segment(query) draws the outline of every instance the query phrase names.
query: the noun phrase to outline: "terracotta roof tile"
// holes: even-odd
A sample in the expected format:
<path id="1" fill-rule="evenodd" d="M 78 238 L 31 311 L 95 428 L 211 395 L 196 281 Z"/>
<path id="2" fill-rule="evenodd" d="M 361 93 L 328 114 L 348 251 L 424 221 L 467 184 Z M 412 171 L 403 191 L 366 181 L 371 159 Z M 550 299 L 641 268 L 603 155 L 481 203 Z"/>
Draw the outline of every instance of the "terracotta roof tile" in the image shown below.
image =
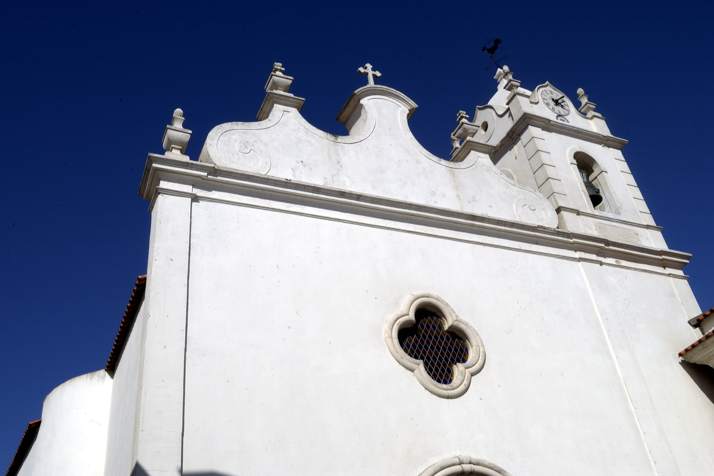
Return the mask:
<path id="1" fill-rule="evenodd" d="M 41 421 L 40 419 L 29 422 L 14 456 L 14 457 L 6 473 L 6 476 L 16 476 L 19 472 L 36 439 L 40 427 Z"/>
<path id="2" fill-rule="evenodd" d="M 710 338 L 714 336 L 714 328 L 697 340 L 678 353 L 679 357 L 684 357 L 684 355 L 704 342 Z"/>
<path id="3" fill-rule="evenodd" d="M 113 376 L 129 336 L 144 297 L 146 282 L 146 275 L 142 275 L 137 277 L 128 303 L 126 307 L 109 356 L 105 368 L 108 373 Z M 21 440 L 15 455 L 7 471 L 6 476 L 16 476 L 19 472 L 33 445 L 39 431 L 41 420 L 37 419 L 29 423 Z"/>
<path id="4" fill-rule="evenodd" d="M 714 308 L 712 308 L 707 311 L 701 312 L 703 313 L 693 318 L 688 321 L 691 326 L 694 327 L 698 327 L 700 326 L 702 321 L 714 313 Z"/>
<path id="5" fill-rule="evenodd" d="M 137 277 L 128 303 L 121 321 L 110 353 L 105 366 L 105 370 L 113 377 L 125 346 L 132 329 L 144 297 L 146 282 L 146 275 Z"/>

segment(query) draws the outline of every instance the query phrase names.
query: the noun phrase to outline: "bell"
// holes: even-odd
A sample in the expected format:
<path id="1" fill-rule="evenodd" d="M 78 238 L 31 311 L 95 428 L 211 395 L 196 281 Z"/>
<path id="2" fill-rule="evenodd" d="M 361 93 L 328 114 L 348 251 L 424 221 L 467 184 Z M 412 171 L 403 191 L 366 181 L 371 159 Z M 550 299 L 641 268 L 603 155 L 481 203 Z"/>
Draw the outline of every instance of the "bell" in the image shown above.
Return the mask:
<path id="1" fill-rule="evenodd" d="M 581 176 L 587 192 L 592 203 L 593 207 L 597 207 L 598 205 L 602 203 L 603 199 L 599 189 L 590 181 L 589 176 L 586 170 L 580 169 Z"/>

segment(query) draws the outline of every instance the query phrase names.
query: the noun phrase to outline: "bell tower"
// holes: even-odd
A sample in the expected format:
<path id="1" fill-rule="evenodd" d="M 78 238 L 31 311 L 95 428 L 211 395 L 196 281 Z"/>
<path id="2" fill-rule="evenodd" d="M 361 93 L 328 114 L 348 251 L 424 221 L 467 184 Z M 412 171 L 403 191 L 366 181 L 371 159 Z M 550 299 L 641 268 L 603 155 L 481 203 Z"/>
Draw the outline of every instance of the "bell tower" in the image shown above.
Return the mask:
<path id="1" fill-rule="evenodd" d="M 595 235 L 610 240 L 656 248 L 667 248 L 660 229 L 656 224 L 622 152 L 627 140 L 614 136 L 610 131 L 604 118 L 582 88 L 577 90 L 578 107 L 563 91 L 547 81 L 531 91 L 522 87 L 507 65 L 496 71 L 497 90 L 486 105 L 477 107 L 472 121 L 462 111 L 457 118 L 457 126 L 452 135 L 453 147 L 452 160 L 461 161 L 473 150 L 488 154 L 497 167 L 518 184 L 537 190 L 551 202 L 558 215 L 558 225 L 560 229 L 588 235 Z"/>

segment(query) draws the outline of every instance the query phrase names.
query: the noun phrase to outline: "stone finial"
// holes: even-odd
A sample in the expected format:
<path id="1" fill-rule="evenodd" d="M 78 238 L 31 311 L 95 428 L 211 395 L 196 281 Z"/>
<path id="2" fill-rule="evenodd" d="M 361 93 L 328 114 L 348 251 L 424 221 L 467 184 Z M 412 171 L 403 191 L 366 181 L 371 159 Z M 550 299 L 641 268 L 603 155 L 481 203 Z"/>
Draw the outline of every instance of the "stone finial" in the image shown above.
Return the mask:
<path id="1" fill-rule="evenodd" d="M 189 158 L 186 154 L 186 149 L 192 133 L 192 131 L 184 128 L 183 125 L 185 118 L 182 108 L 176 108 L 173 113 L 171 124 L 166 125 L 162 141 L 164 150 L 166 156 L 188 160 Z"/>
<path id="2" fill-rule="evenodd" d="M 494 79 L 498 82 L 499 86 L 502 85 L 504 89 L 513 93 L 519 89 L 521 82 L 513 77 L 513 74 L 511 70 L 508 65 L 504 65 L 498 68 L 494 77 Z"/>
<path id="3" fill-rule="evenodd" d="M 275 62 L 265 85 L 266 95 L 257 114 L 258 120 L 265 120 L 270 114 L 276 105 L 283 106 L 300 110 L 304 103 L 305 99 L 294 95 L 290 92 L 290 88 L 294 80 L 294 78 L 286 74 L 284 66 L 281 62 Z"/>
<path id="4" fill-rule="evenodd" d="M 374 77 L 381 77 L 382 73 L 376 70 L 373 70 L 373 66 L 369 63 L 365 63 L 365 65 L 357 69 L 358 72 L 362 74 L 367 76 L 368 85 L 374 85 Z"/>
<path id="5" fill-rule="evenodd" d="M 458 148 L 462 145 L 463 141 L 472 136 L 478 131 L 478 127 L 474 123 L 470 122 L 469 116 L 464 110 L 458 110 L 456 117 L 457 126 L 456 127 L 450 136 L 452 144 L 452 156 Z"/>
<path id="6" fill-rule="evenodd" d="M 593 116 L 594 113 L 597 106 L 595 102 L 590 101 L 588 96 L 583 88 L 577 88 L 577 95 L 581 105 L 578 110 L 589 118 Z"/>
<path id="7" fill-rule="evenodd" d="M 585 104 L 590 101 L 589 100 L 588 96 L 586 93 L 583 88 L 578 88 L 576 92 L 579 100 L 581 102 L 581 106 Z"/>
<path id="8" fill-rule="evenodd" d="M 512 77 L 512 73 L 510 69 L 507 65 L 503 65 L 502 67 L 497 68 L 494 78 L 496 81 L 500 83 L 503 79 L 507 80 L 511 78 Z"/>
<path id="9" fill-rule="evenodd" d="M 282 63 L 278 62 L 274 62 L 272 70 L 265 85 L 265 92 L 275 91 L 279 91 L 284 93 L 288 93 L 294 78 L 285 74 L 285 69 Z"/>
<path id="10" fill-rule="evenodd" d="M 185 119 L 183 111 L 181 108 L 176 108 L 173 113 L 171 125 L 174 127 L 178 128 L 182 128 L 183 127 L 183 123 Z"/>
<path id="11" fill-rule="evenodd" d="M 285 70 L 281 62 L 274 62 L 273 66 L 272 73 L 279 74 L 283 74 Z"/>

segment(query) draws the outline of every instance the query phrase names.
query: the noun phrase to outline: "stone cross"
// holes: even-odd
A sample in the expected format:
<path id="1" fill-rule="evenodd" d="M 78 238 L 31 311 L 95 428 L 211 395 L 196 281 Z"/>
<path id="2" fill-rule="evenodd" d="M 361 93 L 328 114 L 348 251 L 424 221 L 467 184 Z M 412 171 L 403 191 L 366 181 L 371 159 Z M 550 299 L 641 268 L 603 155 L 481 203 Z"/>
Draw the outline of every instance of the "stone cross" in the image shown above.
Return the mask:
<path id="1" fill-rule="evenodd" d="M 371 69 L 374 67 L 370 63 L 366 63 L 363 67 L 358 68 L 358 72 L 364 75 L 367 75 L 368 85 L 374 85 L 374 77 L 381 77 L 381 72 Z"/>

